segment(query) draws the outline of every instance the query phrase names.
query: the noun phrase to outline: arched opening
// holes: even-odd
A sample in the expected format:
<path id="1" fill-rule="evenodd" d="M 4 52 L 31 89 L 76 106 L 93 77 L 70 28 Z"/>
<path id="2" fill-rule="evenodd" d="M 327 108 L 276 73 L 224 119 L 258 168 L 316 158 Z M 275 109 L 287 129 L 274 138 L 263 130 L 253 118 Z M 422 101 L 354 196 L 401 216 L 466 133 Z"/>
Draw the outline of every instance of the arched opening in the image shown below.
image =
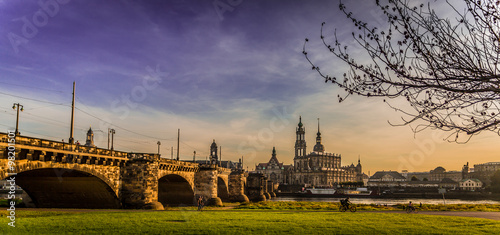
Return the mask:
<path id="1" fill-rule="evenodd" d="M 220 199 L 225 202 L 228 201 L 229 201 L 229 194 L 228 189 L 224 181 L 221 177 L 218 177 L 217 182 L 217 194 Z"/>
<path id="2" fill-rule="evenodd" d="M 165 206 L 170 205 L 170 206 L 187 205 L 194 205 L 194 192 L 189 182 L 182 177 L 174 174 L 170 174 L 163 177 L 159 179 L 158 190 L 158 201 Z"/>
<path id="3" fill-rule="evenodd" d="M 19 173 L 15 177 L 15 183 L 23 189 L 30 197 L 35 207 L 42 208 L 88 208 L 92 209 L 105 208 L 121 208 L 120 202 L 112 188 L 99 178 L 88 173 L 76 170 L 60 168 L 46 168 L 31 170 Z"/>

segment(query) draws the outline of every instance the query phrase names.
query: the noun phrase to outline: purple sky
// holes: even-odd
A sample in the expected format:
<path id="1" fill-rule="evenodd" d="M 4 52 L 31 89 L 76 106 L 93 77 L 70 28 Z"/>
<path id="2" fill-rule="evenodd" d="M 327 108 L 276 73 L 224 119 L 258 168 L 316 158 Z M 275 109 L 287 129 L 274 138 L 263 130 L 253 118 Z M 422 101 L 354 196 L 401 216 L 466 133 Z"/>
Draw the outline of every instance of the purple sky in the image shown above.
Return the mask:
<path id="1" fill-rule="evenodd" d="M 110 125 L 116 129 L 116 148 L 126 151 L 156 152 L 156 140 L 162 141 L 162 153 L 170 158 L 170 146 L 176 146 L 177 127 L 181 129 L 181 159 L 191 159 L 194 150 L 202 160 L 208 155 L 209 146 L 214 138 L 223 149 L 223 158 L 236 161 L 243 155 L 250 170 L 256 164 L 270 160 L 272 147 L 276 146 L 279 160 L 289 164 L 293 161 L 294 134 L 299 115 L 303 117 L 309 151 L 314 144 L 317 118 L 321 119 L 323 141 L 327 151 L 342 154 L 343 165 L 355 162 L 360 154 L 366 173 L 378 170 L 429 170 L 441 165 L 448 170 L 458 170 L 467 160 L 474 164 L 496 160 L 498 148 L 494 147 L 499 137 L 487 134 L 476 138 L 467 145 L 450 144 L 432 136 L 436 133 L 428 132 L 414 136 L 409 127 L 391 127 L 386 121 L 398 121 L 400 116 L 378 100 L 353 97 L 345 103 L 337 104 L 336 88 L 326 84 L 311 68 L 301 53 L 305 37 L 311 38 L 310 49 L 317 54 L 312 57 L 333 72 L 344 73 L 343 66 L 320 47 L 319 34 L 321 22 L 326 21 L 330 31 L 337 27 L 339 35 L 350 35 L 352 30 L 344 16 L 339 14 L 337 1 L 191 1 L 187 0 L 153 1 L 42 0 L 47 6 L 39 5 L 38 1 L 0 1 L 0 115 L 0 123 L 5 131 L 15 125 L 15 113 L 10 106 L 16 101 L 24 105 L 20 127 L 22 134 L 43 138 L 59 140 L 68 139 L 72 81 L 77 83 L 76 139 L 83 143 L 89 125 L 95 131 L 97 146 L 106 147 L 105 132 Z M 382 22 L 380 16 L 367 1 L 347 1 L 359 15 L 375 24 Z"/>

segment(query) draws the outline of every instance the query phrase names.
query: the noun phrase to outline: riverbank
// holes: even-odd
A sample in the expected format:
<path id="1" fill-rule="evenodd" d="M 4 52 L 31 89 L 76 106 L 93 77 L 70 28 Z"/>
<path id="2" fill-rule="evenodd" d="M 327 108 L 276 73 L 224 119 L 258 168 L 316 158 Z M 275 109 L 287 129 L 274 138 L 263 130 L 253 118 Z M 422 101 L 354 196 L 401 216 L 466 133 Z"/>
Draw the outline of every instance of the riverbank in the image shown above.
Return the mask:
<path id="1" fill-rule="evenodd" d="M 442 199 L 443 195 L 436 192 L 403 192 L 399 193 L 390 193 L 378 195 L 349 195 L 349 197 L 354 198 L 366 198 L 389 199 L 402 199 L 406 198 L 423 199 Z M 444 197 L 448 199 L 475 200 L 492 200 L 500 202 L 500 194 L 496 193 L 467 192 L 462 191 L 456 192 L 452 191 L 445 193 Z M 309 198 L 344 198 L 348 196 L 344 195 L 313 195 L 301 193 L 288 193 L 280 192 L 275 194 L 279 197 L 286 197 Z"/>

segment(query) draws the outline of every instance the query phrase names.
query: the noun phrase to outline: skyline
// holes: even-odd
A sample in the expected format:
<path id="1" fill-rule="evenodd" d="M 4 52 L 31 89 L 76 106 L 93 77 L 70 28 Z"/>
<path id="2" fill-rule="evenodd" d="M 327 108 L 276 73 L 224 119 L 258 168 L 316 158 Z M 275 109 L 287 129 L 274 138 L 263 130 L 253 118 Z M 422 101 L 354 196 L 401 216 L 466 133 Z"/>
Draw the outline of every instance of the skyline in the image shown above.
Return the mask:
<path id="1" fill-rule="evenodd" d="M 96 137 L 96 145 L 103 148 L 107 147 L 106 131 L 109 126 L 116 126 L 115 149 L 124 151 L 157 152 L 156 141 L 161 141 L 161 154 L 170 158 L 170 146 L 176 146 L 177 128 L 181 129 L 181 160 L 190 160 L 194 150 L 201 159 L 208 155 L 210 145 L 213 139 L 222 147 L 222 160 L 237 160 L 243 156 L 249 169 L 270 159 L 272 148 L 276 147 L 278 160 L 287 164 L 293 163 L 295 131 L 300 115 L 305 127 L 309 153 L 312 149 L 316 134 L 316 120 L 320 117 L 322 138 L 326 151 L 342 155 L 342 165 L 354 164 L 360 155 L 364 173 L 386 170 L 428 171 L 442 165 L 447 170 L 460 170 L 465 163 L 475 164 L 498 161 L 496 142 L 500 136 L 493 133 L 481 133 L 466 144 L 448 143 L 442 140 L 445 132 L 428 130 L 414 135 L 409 126 L 393 127 L 387 122 L 398 123 L 402 115 L 391 109 L 379 99 L 352 97 L 339 104 L 336 98 L 338 88 L 324 82 L 311 68 L 301 53 L 304 39 L 310 38 L 309 48 L 323 67 L 343 73 L 346 69 L 331 57 L 325 56 L 319 40 L 321 22 L 326 21 L 330 31 L 337 27 L 342 37 L 350 37 L 351 29 L 342 27 L 349 24 L 338 11 L 338 1 L 294 1 L 292 5 L 281 2 L 243 1 L 234 6 L 215 4 L 227 8 L 215 8 L 213 4 L 225 1 L 204 2 L 180 1 L 130 1 L 110 2 L 84 1 L 45 1 L 57 4 L 58 8 L 47 8 L 36 3 L 0 1 L 1 36 L 0 51 L 4 56 L 0 58 L 1 84 L 0 123 L 4 129 L 15 127 L 15 111 L 11 109 L 12 103 L 21 103 L 25 110 L 20 117 L 20 130 L 28 136 L 68 141 L 72 82 L 76 80 L 75 139 L 84 142 L 86 132 L 91 125 Z M 354 9 L 357 1 L 352 1 L 347 5 L 357 14 L 366 13 L 366 17 L 378 17 L 368 3 Z M 30 33 L 22 32 L 27 21 L 37 30 Z M 47 20 L 35 22 L 33 16 L 47 14 Z"/>

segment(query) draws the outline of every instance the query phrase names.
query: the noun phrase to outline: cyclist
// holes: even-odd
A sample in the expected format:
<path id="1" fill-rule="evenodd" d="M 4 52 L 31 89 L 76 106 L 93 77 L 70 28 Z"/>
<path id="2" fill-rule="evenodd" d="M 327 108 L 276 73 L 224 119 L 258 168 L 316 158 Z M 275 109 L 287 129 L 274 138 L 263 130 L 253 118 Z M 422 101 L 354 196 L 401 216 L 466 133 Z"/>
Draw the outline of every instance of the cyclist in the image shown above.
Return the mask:
<path id="1" fill-rule="evenodd" d="M 346 206 L 349 206 L 351 204 L 350 199 L 351 198 L 347 197 L 344 202 L 345 202 Z"/>
<path id="2" fill-rule="evenodd" d="M 408 208 L 413 211 L 415 211 L 415 207 L 413 205 L 411 201 L 409 201 Z"/>
<path id="3" fill-rule="evenodd" d="M 349 201 L 349 197 L 345 198 L 347 199 L 341 200 L 341 205 L 345 207 L 345 208 L 349 208 L 349 205 L 352 203 Z"/>

